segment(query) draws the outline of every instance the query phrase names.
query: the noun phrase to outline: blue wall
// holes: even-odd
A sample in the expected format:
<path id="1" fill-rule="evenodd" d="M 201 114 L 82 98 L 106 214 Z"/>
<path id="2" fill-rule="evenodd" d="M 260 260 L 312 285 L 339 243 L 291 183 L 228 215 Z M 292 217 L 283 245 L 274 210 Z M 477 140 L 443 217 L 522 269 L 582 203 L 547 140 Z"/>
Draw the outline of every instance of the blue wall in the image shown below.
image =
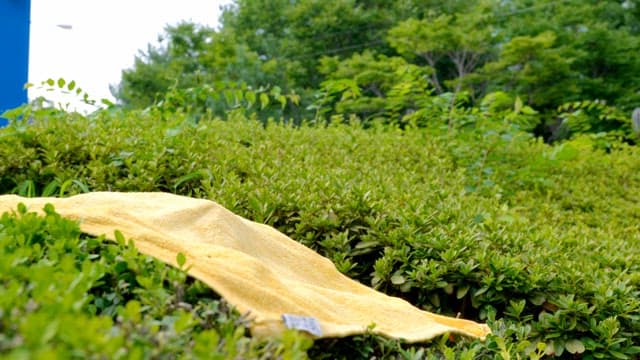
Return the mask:
<path id="1" fill-rule="evenodd" d="M 30 8 L 30 0 L 0 0 L 0 114 L 9 109 L 17 107 L 27 102 L 27 92 L 24 87 L 28 80 Z M 6 119 L 0 118 L 0 127 L 8 124 Z"/>

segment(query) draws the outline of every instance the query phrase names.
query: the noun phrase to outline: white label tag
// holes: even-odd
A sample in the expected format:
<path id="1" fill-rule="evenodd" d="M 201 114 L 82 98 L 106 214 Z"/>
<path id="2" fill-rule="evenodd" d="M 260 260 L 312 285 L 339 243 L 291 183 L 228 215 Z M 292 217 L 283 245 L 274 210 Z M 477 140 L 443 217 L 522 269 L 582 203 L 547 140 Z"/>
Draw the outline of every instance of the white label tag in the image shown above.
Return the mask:
<path id="1" fill-rule="evenodd" d="M 322 336 L 322 331 L 319 324 L 318 320 L 312 317 L 301 316 L 289 314 L 283 314 L 282 317 L 286 327 L 290 329 L 294 329 L 306 331 L 313 335 L 318 337 Z"/>

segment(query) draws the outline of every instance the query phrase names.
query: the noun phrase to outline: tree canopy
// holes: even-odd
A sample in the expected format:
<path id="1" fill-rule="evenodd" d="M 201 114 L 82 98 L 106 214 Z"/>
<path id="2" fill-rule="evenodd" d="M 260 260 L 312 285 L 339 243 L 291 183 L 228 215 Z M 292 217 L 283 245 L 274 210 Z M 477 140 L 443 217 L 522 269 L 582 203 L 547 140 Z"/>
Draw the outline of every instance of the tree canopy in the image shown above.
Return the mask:
<path id="1" fill-rule="evenodd" d="M 314 118 L 319 114 L 350 113 L 366 121 L 385 115 L 390 122 L 434 103 L 434 97 L 439 97 L 443 106 L 479 107 L 486 97 L 498 92 L 520 101 L 538 114 L 538 135 L 550 136 L 562 120 L 561 112 L 576 108 L 562 105 L 578 101 L 599 102 L 629 115 L 640 103 L 640 0 L 539 0 L 457 0 L 453 1 L 435 0 L 236 0 L 224 9 L 220 28 L 216 30 L 188 23 L 167 27 L 159 46 L 150 46 L 139 54 L 132 68 L 123 71 L 121 83 L 113 91 L 120 104 L 132 107 L 146 107 L 163 98 L 168 92 L 206 85 L 219 89 L 241 86 L 250 89 L 278 88 L 278 92 L 301 94 L 299 109 L 282 111 L 282 117 Z M 402 87 L 411 88 L 413 100 L 395 98 Z"/>

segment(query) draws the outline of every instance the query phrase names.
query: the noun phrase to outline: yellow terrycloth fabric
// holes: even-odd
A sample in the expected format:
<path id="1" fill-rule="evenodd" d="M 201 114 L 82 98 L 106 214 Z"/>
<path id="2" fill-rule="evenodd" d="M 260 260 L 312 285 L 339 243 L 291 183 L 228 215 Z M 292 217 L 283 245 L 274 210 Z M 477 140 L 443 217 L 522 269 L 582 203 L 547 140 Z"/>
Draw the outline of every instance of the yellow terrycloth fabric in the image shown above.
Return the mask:
<path id="1" fill-rule="evenodd" d="M 32 211 L 41 212 L 45 204 L 51 203 L 61 216 L 79 221 L 82 232 L 96 236 L 104 235 L 113 241 L 115 230 L 120 230 L 127 239 L 132 239 L 141 253 L 149 255 L 176 267 L 176 257 L 181 251 L 186 257 L 190 275 L 204 282 L 237 308 L 241 313 L 250 312 L 252 334 L 258 336 L 277 335 L 285 329 L 281 315 L 289 314 L 312 317 L 318 320 L 323 337 L 342 337 L 366 332 L 369 325 L 374 324 L 373 332 L 393 338 L 400 338 L 410 342 L 424 341 L 448 332 L 483 338 L 490 333 L 488 326 L 466 320 L 447 317 L 424 311 L 399 298 L 388 296 L 363 285 L 341 274 L 332 262 L 269 226 L 244 219 L 212 201 L 185 197 L 164 193 L 131 193 L 95 192 L 64 198 L 24 198 L 13 195 L 0 195 L 0 213 L 15 210 L 21 201 Z"/>

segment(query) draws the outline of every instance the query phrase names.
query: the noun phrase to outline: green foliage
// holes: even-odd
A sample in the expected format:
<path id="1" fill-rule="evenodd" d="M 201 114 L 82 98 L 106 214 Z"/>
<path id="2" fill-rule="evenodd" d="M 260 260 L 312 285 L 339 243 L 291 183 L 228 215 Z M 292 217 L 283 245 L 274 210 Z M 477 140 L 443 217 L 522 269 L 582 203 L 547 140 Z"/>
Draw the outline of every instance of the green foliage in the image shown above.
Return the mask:
<path id="1" fill-rule="evenodd" d="M 571 68 L 572 58 L 571 50 L 562 46 L 558 47 L 554 45 L 556 41 L 556 35 L 551 32 L 545 32 L 535 36 L 517 36 L 504 45 L 498 60 L 486 64 L 483 70 L 484 77 L 488 77 L 497 89 L 502 89 L 522 96 L 526 104 L 539 108 L 544 108 L 556 103 L 558 98 L 571 98 L 578 90 L 574 80 L 578 77 Z"/>
<path id="2" fill-rule="evenodd" d="M 276 61 L 284 73 L 283 78 L 273 84 L 286 89 L 292 85 L 299 90 L 316 88 L 323 79 L 317 71 L 318 61 L 323 55 L 348 55 L 370 48 L 384 48 L 381 38 L 393 17 L 394 6 L 383 0 L 378 4 L 374 1 L 344 0 L 306 0 L 293 2 L 286 0 L 239 0 L 227 8 L 221 19 L 224 28 L 232 31 L 237 34 L 239 40 L 245 43 L 265 60 Z M 281 82 L 288 81 L 287 85 Z"/>
<path id="3" fill-rule="evenodd" d="M 528 116 L 526 107 L 515 98 L 495 95 L 482 112 L 465 113 L 463 107 L 454 114 L 454 126 L 398 127 L 375 124 L 364 130 L 356 122 L 293 126 L 248 120 L 239 112 L 232 112 L 226 120 L 204 118 L 197 122 L 184 113 L 159 108 L 137 112 L 101 111 L 89 117 L 33 112 L 30 124 L 16 120 L 0 132 L 0 193 L 43 194 L 67 195 L 84 191 L 164 191 L 215 200 L 236 213 L 273 226 L 332 260 L 348 276 L 431 311 L 488 322 L 494 333 L 486 342 L 445 338 L 425 344 L 410 345 L 369 335 L 339 340 L 318 341 L 306 353 L 321 358 L 533 358 L 547 356 L 606 358 L 637 357 L 640 340 L 638 254 L 640 214 L 640 167 L 638 149 L 617 141 L 604 153 L 589 139 L 579 135 L 553 147 L 529 136 L 510 116 Z M 141 321 L 166 317 L 174 285 L 158 280 L 165 276 L 185 279 L 184 273 L 145 259 L 144 265 L 127 265 L 141 291 L 121 294 L 120 306 L 106 302 L 112 327 L 118 325 L 118 317 L 136 314 L 136 303 L 126 306 L 135 294 L 142 310 Z M 114 273 L 123 266 L 107 262 L 100 251 L 75 250 L 69 256 L 97 254 L 98 271 Z M 201 335 L 189 320 L 179 321 L 196 340 L 217 343 L 223 336 Z M 73 318 L 101 321 L 98 312 L 86 314 L 88 299 L 73 314 Z M 167 348 L 191 343 L 181 336 L 166 343 Z M 13 232 L 31 234 L 39 227 L 31 224 Z M 120 340 L 132 335 L 154 337 L 153 333 L 123 332 Z M 109 251 L 129 251 L 123 239 Z M 107 292 L 119 291 L 116 281 L 108 286 L 96 285 Z M 238 342 L 255 344 L 236 328 Z M 27 235 L 43 247 L 44 236 Z M 19 221 L 5 214 L 5 222 Z"/>
<path id="4" fill-rule="evenodd" d="M 606 23 L 595 23 L 590 26 L 588 31 L 578 32 L 576 48 L 582 50 L 576 59 L 574 66 L 590 76 L 582 76 L 576 82 L 581 94 L 581 99 L 601 99 L 610 104 L 615 104 L 625 110 L 630 110 L 638 106 L 640 99 L 638 88 L 640 81 L 640 59 L 633 55 L 640 51 L 640 40 L 637 35 L 632 34 L 626 29 L 610 29 Z"/>
<path id="5" fill-rule="evenodd" d="M 399 57 L 389 58 L 383 55 L 377 55 L 365 50 L 362 54 L 355 54 L 349 59 L 341 61 L 336 57 L 322 59 L 320 71 L 327 75 L 328 79 L 321 84 L 321 97 L 315 105 L 324 113 L 329 113 L 333 107 L 335 113 L 355 114 L 366 123 L 372 121 L 406 123 L 404 116 L 419 110 L 425 109 L 431 101 L 430 92 L 426 79 L 429 69 L 409 64 L 403 59 Z"/>
<path id="6" fill-rule="evenodd" d="M 161 358 L 203 358 L 218 359 L 241 358 L 303 358 L 311 342 L 302 336 L 287 332 L 282 339 L 263 341 L 250 338 L 247 333 L 247 319 L 236 312 L 202 283 L 187 277 L 185 272 L 170 267 L 153 258 L 139 254 L 130 239 L 127 244 L 121 234 L 116 234 L 118 243 L 105 242 L 104 238 L 92 238 L 81 235 L 77 223 L 60 218 L 51 205 L 44 206 L 45 216 L 29 212 L 22 203 L 15 212 L 3 214 L 0 218 L 0 302 L 0 356 L 9 359 L 29 358 L 78 359 L 89 358 L 138 359 Z"/>
<path id="7" fill-rule="evenodd" d="M 540 123 L 538 112 L 531 107 L 524 104 L 520 97 L 514 97 L 507 93 L 501 91 L 497 91 L 486 95 L 482 100 L 480 104 L 480 109 L 489 117 L 498 119 L 502 118 L 505 123 L 515 125 L 521 130 L 528 132 L 532 132 Z"/>
<path id="8" fill-rule="evenodd" d="M 563 104 L 558 109 L 558 116 L 561 122 L 554 135 L 556 139 L 568 139 L 580 134 L 590 134 L 595 141 L 597 146 L 603 149 L 609 149 L 620 141 L 627 141 L 632 142 L 638 138 L 633 131 L 630 117 L 618 109 L 607 105 L 604 101 L 579 101 Z"/>
<path id="9" fill-rule="evenodd" d="M 149 45 L 147 50 L 136 57 L 134 67 L 123 71 L 121 84 L 112 91 L 122 105 L 135 108 L 145 108 L 163 100 L 170 93 L 210 86 L 219 91 L 235 88 L 234 84 L 248 84 L 256 88 L 274 83 L 276 74 L 272 73 L 274 64 L 261 61 L 256 53 L 237 41 L 233 34 L 225 32 L 216 32 L 215 30 L 190 23 L 182 23 L 174 27 L 167 27 L 160 40 L 160 46 Z"/>
<path id="10" fill-rule="evenodd" d="M 485 20 L 487 8 L 481 4 L 470 5 L 463 13 L 452 14 L 439 14 L 431 13 L 423 19 L 409 19 L 401 22 L 389 30 L 387 39 L 390 45 L 402 55 L 410 59 L 420 58 L 428 64 L 434 71 L 431 77 L 432 84 L 438 93 L 446 92 L 445 80 L 456 85 L 449 88 L 454 89 L 456 93 L 460 91 L 464 77 L 476 70 L 492 51 L 492 37 L 490 29 Z"/>
<path id="11" fill-rule="evenodd" d="M 300 96 L 295 93 L 284 94 L 279 87 L 266 88 L 262 87 L 254 89 L 243 84 L 238 84 L 227 82 L 218 82 L 212 85 L 202 85 L 195 87 L 181 89 L 172 87 L 159 102 L 146 108 L 146 111 L 155 112 L 160 118 L 164 114 L 173 114 L 177 112 L 183 113 L 191 119 L 196 122 L 204 118 L 211 118 L 215 116 L 223 116 L 229 112 L 244 113 L 250 112 L 262 119 L 274 118 L 284 122 L 292 119 L 285 116 L 290 109 L 300 110 Z"/>
<path id="12" fill-rule="evenodd" d="M 224 8 L 219 31 L 187 23 L 166 28 L 159 46 L 150 46 L 136 58 L 134 68 L 123 71 L 121 84 L 112 90 L 121 105 L 141 109 L 164 101 L 168 97 L 194 100 L 199 113 L 223 116 L 229 105 L 216 100 L 214 93 L 240 89 L 281 89 L 283 94 L 296 94 L 301 105 L 267 110 L 261 117 L 297 123 L 330 119 L 332 115 L 356 116 L 368 124 L 371 120 L 423 126 L 434 118 L 444 118 L 449 129 L 458 125 L 460 116 L 467 117 L 465 123 L 472 122 L 482 99 L 491 93 L 505 92 L 539 113 L 540 119 L 517 115 L 511 120 L 549 141 L 557 139 L 556 109 L 564 103 L 600 99 L 628 113 L 640 102 L 640 52 L 638 4 L 633 1 L 540 0 L 534 3 L 528 0 L 499 1 L 495 0 L 416 1 L 358 0 L 239 0 Z M 341 101 L 334 85 L 344 85 L 345 79 L 357 82 L 362 96 L 350 95 Z M 416 87 L 415 77 L 393 78 L 399 69 L 414 66 L 429 84 Z M 387 100 L 384 87 L 397 86 L 400 96 Z M 426 95 L 444 97 L 425 101 Z"/>
<path id="13" fill-rule="evenodd" d="M 553 48 L 564 53 L 566 57 L 571 59 L 571 87 L 565 94 L 558 90 L 556 99 L 549 97 L 549 106 L 546 110 L 552 111 L 558 106 L 569 101 L 603 99 L 610 104 L 619 106 L 628 111 L 637 104 L 638 88 L 637 76 L 640 63 L 638 58 L 630 54 L 638 53 L 638 4 L 634 1 L 625 2 L 613 1 L 589 1 L 569 0 L 560 2 L 548 0 L 537 1 L 535 5 L 526 0 L 505 2 L 500 11 L 503 16 L 498 18 L 507 42 L 517 36 L 536 37 L 546 32 L 552 32 L 557 36 Z M 542 82 L 542 88 L 550 85 Z M 561 81 L 566 78 L 558 77 Z"/>

